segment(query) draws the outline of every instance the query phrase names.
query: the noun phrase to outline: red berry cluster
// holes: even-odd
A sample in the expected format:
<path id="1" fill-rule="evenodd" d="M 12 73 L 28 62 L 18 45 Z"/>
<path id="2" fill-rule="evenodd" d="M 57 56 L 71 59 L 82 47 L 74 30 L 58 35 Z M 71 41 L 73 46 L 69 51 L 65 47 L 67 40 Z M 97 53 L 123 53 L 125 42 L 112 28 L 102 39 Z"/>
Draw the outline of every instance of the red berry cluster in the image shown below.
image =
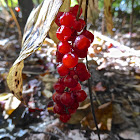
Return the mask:
<path id="1" fill-rule="evenodd" d="M 76 16 L 78 11 L 79 5 L 75 5 L 77 6 L 72 7 L 69 12 L 59 12 L 55 21 L 56 23 L 59 27 L 56 33 L 57 37 L 60 41 L 57 46 L 56 59 L 58 63 L 57 68 L 57 70 L 60 76 L 59 80 L 55 83 L 54 88 L 56 92 L 53 95 L 53 101 L 56 103 L 53 108 L 54 112 L 60 115 L 60 119 L 62 122 L 66 122 L 71 118 L 71 114 L 76 112 L 76 111 L 79 106 L 79 102 L 81 102 L 85 100 L 87 96 L 86 92 L 85 91 L 81 89 L 81 84 L 77 81 L 84 81 L 90 78 L 90 74 L 86 67 L 84 63 L 78 63 L 78 58 L 85 58 L 87 55 L 88 49 L 90 45 L 94 38 L 94 35 L 90 32 L 86 30 L 84 30 L 85 25 L 85 21 L 82 19 L 76 20 Z M 80 15 L 82 14 L 82 10 L 81 8 Z"/>

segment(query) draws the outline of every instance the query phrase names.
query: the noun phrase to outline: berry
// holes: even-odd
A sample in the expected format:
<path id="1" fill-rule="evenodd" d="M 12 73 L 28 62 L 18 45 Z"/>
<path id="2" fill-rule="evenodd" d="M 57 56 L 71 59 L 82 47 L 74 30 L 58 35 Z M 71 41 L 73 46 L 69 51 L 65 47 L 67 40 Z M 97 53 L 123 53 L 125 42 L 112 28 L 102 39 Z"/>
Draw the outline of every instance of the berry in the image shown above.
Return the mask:
<path id="1" fill-rule="evenodd" d="M 77 72 L 78 77 L 80 81 L 84 81 L 89 79 L 91 75 L 90 74 L 87 70 L 85 71 L 81 71 Z"/>
<path id="2" fill-rule="evenodd" d="M 78 80 L 73 78 L 72 76 L 68 75 L 64 78 L 64 85 L 69 88 L 73 88 L 77 86 L 78 82 Z"/>
<path id="3" fill-rule="evenodd" d="M 69 71 L 70 70 L 66 67 L 61 63 L 61 65 L 60 63 L 57 67 L 57 70 L 60 76 L 64 76 L 68 75 Z"/>
<path id="4" fill-rule="evenodd" d="M 74 102 L 70 107 L 72 109 L 77 109 L 79 107 L 79 103 L 78 102 Z"/>
<path id="5" fill-rule="evenodd" d="M 60 18 L 63 14 L 65 12 L 58 12 L 57 17 L 56 15 L 55 23 L 59 26 L 61 26 L 60 22 Z"/>
<path id="6" fill-rule="evenodd" d="M 64 123 L 65 123 L 72 117 L 68 114 L 63 114 L 65 115 L 60 115 L 60 120 Z"/>
<path id="7" fill-rule="evenodd" d="M 15 11 L 18 12 L 20 12 L 20 8 L 19 7 L 15 7 Z"/>
<path id="8" fill-rule="evenodd" d="M 90 40 L 83 35 L 79 35 L 81 36 L 77 36 L 74 42 L 75 43 L 75 47 L 79 49 L 80 50 L 86 49 L 86 48 L 90 47 Z"/>
<path id="9" fill-rule="evenodd" d="M 68 68 L 72 68 L 76 66 L 78 62 L 78 56 L 76 54 L 68 53 L 69 54 L 65 54 L 62 60 L 63 64 Z"/>
<path id="10" fill-rule="evenodd" d="M 59 42 L 58 46 L 56 47 L 58 47 L 58 51 L 63 54 L 69 53 L 71 51 L 71 47 L 73 47 L 67 42 Z"/>
<path id="11" fill-rule="evenodd" d="M 68 39 L 73 42 L 74 42 L 76 38 L 77 35 L 77 31 L 74 29 L 72 29 L 72 33 L 70 38 Z"/>
<path id="12" fill-rule="evenodd" d="M 55 92 L 62 93 L 63 93 L 65 88 L 65 87 L 62 83 L 58 82 L 56 84 L 55 82 L 54 89 L 57 91 Z"/>
<path id="13" fill-rule="evenodd" d="M 61 94 L 58 93 L 54 95 L 53 100 L 56 104 L 62 105 L 61 100 L 60 102 L 60 98 Z"/>
<path id="14" fill-rule="evenodd" d="M 63 54 L 58 51 L 56 51 L 56 62 L 62 62 L 62 57 L 63 59 L 64 54 Z"/>
<path id="15" fill-rule="evenodd" d="M 66 92 L 62 94 L 60 98 L 61 103 L 66 106 L 70 106 L 74 103 L 74 99 L 70 93 L 68 92 Z"/>
<path id="16" fill-rule="evenodd" d="M 79 10 L 79 5 L 75 5 L 75 6 L 70 8 L 70 13 L 74 15 L 75 16 L 77 16 L 78 8 Z M 81 7 L 79 18 L 81 16 L 82 12 L 82 8 Z"/>
<path id="17" fill-rule="evenodd" d="M 68 108 L 69 115 L 70 114 L 72 114 L 76 112 L 76 109 L 74 109 Z"/>
<path id="18" fill-rule="evenodd" d="M 63 25 L 61 25 L 58 29 L 56 33 L 57 38 L 61 41 L 67 41 L 71 36 L 72 32 L 70 28 Z"/>
<path id="19" fill-rule="evenodd" d="M 68 27 L 72 27 L 76 19 L 75 16 L 74 16 L 68 12 L 64 13 L 60 18 L 60 24 L 63 25 L 67 26 Z"/>
<path id="20" fill-rule="evenodd" d="M 79 102 L 81 102 L 85 100 L 87 96 L 86 92 L 83 90 L 79 90 L 81 91 L 77 91 L 76 94 L 76 100 Z"/>
<path id="21" fill-rule="evenodd" d="M 83 63 L 78 63 L 75 68 L 75 72 L 76 70 L 78 74 L 79 71 L 83 71 L 87 70 L 86 65 Z"/>
<path id="22" fill-rule="evenodd" d="M 108 49 L 112 48 L 113 46 L 113 44 L 111 42 L 110 45 L 109 44 Z"/>
<path id="23" fill-rule="evenodd" d="M 79 20 L 74 22 L 73 28 L 78 32 L 79 32 L 83 29 L 85 25 L 85 21 L 83 19 L 79 19 Z"/>
<path id="24" fill-rule="evenodd" d="M 75 47 L 74 49 L 74 53 L 77 54 L 78 57 L 81 58 L 85 58 L 87 56 L 88 50 L 87 48 L 83 49 L 84 50 L 79 50 L 79 49 Z"/>
<path id="25" fill-rule="evenodd" d="M 79 82 L 76 87 L 72 88 L 70 88 L 70 91 L 76 91 L 81 90 L 81 86 Z"/>
<path id="26" fill-rule="evenodd" d="M 83 35 L 89 39 L 91 43 L 92 43 L 94 39 L 94 35 L 90 32 L 87 30 L 85 30 L 80 34 Z"/>
<path id="27" fill-rule="evenodd" d="M 56 113 L 61 115 L 62 114 L 66 114 L 66 112 L 64 106 L 57 104 L 55 104 L 53 108 L 54 113 Z"/>
<path id="28" fill-rule="evenodd" d="M 59 93 L 55 92 L 52 96 L 53 101 L 55 102 L 55 96 Z"/>

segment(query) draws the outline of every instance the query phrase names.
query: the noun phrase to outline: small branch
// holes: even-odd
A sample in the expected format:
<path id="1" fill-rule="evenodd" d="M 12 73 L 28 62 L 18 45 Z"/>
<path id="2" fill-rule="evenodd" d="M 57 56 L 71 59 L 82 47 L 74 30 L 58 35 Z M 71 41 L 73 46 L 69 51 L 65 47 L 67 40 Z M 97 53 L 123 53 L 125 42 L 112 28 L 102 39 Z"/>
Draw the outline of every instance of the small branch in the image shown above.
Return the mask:
<path id="1" fill-rule="evenodd" d="M 92 91 L 91 84 L 91 80 L 89 77 L 88 82 L 88 88 L 90 97 L 91 107 L 93 117 L 96 128 L 97 129 L 98 139 L 101 140 L 100 137 L 99 129 L 98 126 L 96 118 L 95 113 L 93 102 Z M 86 61 L 87 69 L 89 70 L 87 57 L 86 56 Z"/>
<path id="2" fill-rule="evenodd" d="M 91 84 L 91 80 L 89 77 L 88 82 L 88 86 L 90 98 L 91 105 L 91 109 L 94 121 L 97 131 L 98 139 L 101 140 L 98 126 L 96 118 L 95 113 L 93 102 L 92 91 Z M 89 0 L 86 0 L 86 5 L 85 9 L 84 20 L 86 24 L 85 29 L 87 28 L 87 16 L 88 8 Z M 86 64 L 88 71 L 89 69 L 88 64 L 88 60 L 86 56 Z"/>
<path id="3" fill-rule="evenodd" d="M 78 12 L 77 13 L 76 20 L 79 20 L 80 13 L 83 0 L 81 0 L 79 4 Z"/>
<path id="4" fill-rule="evenodd" d="M 86 23 L 85 30 L 87 27 L 87 16 L 88 8 L 89 0 L 86 0 L 86 5 L 85 10 L 84 17 L 85 25 Z"/>

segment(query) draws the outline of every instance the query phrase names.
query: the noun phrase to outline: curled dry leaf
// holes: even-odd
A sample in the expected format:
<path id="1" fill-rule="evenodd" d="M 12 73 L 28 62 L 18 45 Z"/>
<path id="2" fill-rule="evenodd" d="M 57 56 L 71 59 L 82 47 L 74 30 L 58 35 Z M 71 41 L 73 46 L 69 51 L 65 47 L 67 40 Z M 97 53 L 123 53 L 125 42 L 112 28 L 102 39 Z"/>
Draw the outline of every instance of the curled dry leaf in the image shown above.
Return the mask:
<path id="1" fill-rule="evenodd" d="M 8 85 L 13 94 L 20 100 L 22 101 L 23 100 L 22 95 L 22 71 L 24 64 L 24 59 L 25 59 L 37 50 L 42 44 L 45 38 L 46 37 L 56 15 L 63 2 L 63 0 L 44 0 L 37 8 L 32 11 L 28 19 L 25 29 L 22 42 L 22 48 L 19 56 L 15 62 L 14 63 L 8 75 L 7 80 Z"/>

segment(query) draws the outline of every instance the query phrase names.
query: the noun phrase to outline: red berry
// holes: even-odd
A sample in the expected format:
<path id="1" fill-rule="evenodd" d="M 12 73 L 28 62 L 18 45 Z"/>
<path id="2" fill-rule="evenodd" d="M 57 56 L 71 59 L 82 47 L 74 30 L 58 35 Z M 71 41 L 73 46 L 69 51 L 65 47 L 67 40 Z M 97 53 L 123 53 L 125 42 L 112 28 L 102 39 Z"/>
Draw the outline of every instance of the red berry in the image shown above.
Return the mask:
<path id="1" fill-rule="evenodd" d="M 110 45 L 109 44 L 108 49 L 113 47 L 113 44 L 111 42 Z"/>
<path id="2" fill-rule="evenodd" d="M 72 88 L 70 88 L 70 91 L 76 91 L 81 90 L 81 86 L 79 82 L 76 87 Z"/>
<path id="3" fill-rule="evenodd" d="M 86 92 L 83 90 L 79 90 L 81 91 L 77 91 L 76 94 L 76 100 L 79 102 L 81 102 L 85 100 L 87 96 Z"/>
<path id="4" fill-rule="evenodd" d="M 71 47 L 73 47 L 67 42 L 59 42 L 58 46 L 56 47 L 58 47 L 58 51 L 63 54 L 69 53 L 71 51 Z"/>
<path id="5" fill-rule="evenodd" d="M 64 54 L 63 54 L 58 51 L 56 51 L 56 62 L 62 62 L 62 57 L 63 59 Z"/>
<path id="6" fill-rule="evenodd" d="M 64 123 L 66 123 L 69 119 L 70 121 L 71 116 L 68 114 L 64 114 L 66 115 L 60 115 L 60 120 Z"/>
<path id="7" fill-rule="evenodd" d="M 69 114 L 71 114 L 75 113 L 77 109 L 73 109 L 69 108 L 68 109 Z"/>
<path id="8" fill-rule="evenodd" d="M 81 36 L 77 36 L 74 42 L 75 43 L 75 47 L 79 49 L 80 50 L 86 49 L 86 48 L 90 47 L 90 40 L 86 37 L 83 35 L 79 35 Z"/>
<path id="9" fill-rule="evenodd" d="M 19 7 L 15 7 L 15 11 L 18 12 L 20 12 L 20 8 Z"/>
<path id="10" fill-rule="evenodd" d="M 87 30 L 85 30 L 80 34 L 83 35 L 89 39 L 91 43 L 92 43 L 94 39 L 94 35 L 90 32 Z"/>
<path id="11" fill-rule="evenodd" d="M 84 81 L 89 79 L 91 75 L 90 74 L 87 70 L 83 71 L 78 71 L 77 74 L 80 81 Z"/>
<path id="12" fill-rule="evenodd" d="M 66 106 L 71 106 L 74 102 L 74 98 L 71 96 L 73 95 L 68 92 L 66 92 L 62 94 L 60 98 L 61 103 Z"/>
<path id="13" fill-rule="evenodd" d="M 70 8 L 70 13 L 74 15 L 75 16 L 77 16 L 78 8 L 79 10 L 79 5 L 75 5 L 75 6 Z M 79 18 L 81 16 L 82 12 L 82 8 L 81 7 Z"/>
<path id="14" fill-rule="evenodd" d="M 83 29 L 85 25 L 85 21 L 83 19 L 79 19 L 77 22 L 77 19 L 74 23 L 73 28 L 78 32 L 79 32 Z"/>
<path id="15" fill-rule="evenodd" d="M 75 16 L 74 16 L 68 12 L 64 13 L 60 18 L 60 24 L 63 25 L 67 26 L 68 27 L 72 27 L 76 19 Z"/>
<path id="16" fill-rule="evenodd" d="M 85 58 L 87 56 L 88 52 L 88 48 L 81 50 L 79 50 L 79 49 L 75 47 L 74 49 L 74 53 L 78 55 L 78 57 L 83 58 Z"/>
<path id="17" fill-rule="evenodd" d="M 78 77 L 75 71 L 74 70 L 70 70 L 69 75 L 73 77 L 73 79 L 78 79 Z"/>
<path id="18" fill-rule="evenodd" d="M 76 74 L 75 70 L 70 70 L 69 75 L 73 77 L 75 74 L 76 76 Z"/>
<path id="19" fill-rule="evenodd" d="M 70 70 L 66 67 L 61 63 L 61 65 L 60 63 L 57 67 L 57 70 L 60 76 L 64 76 L 68 75 L 69 71 Z"/>
<path id="20" fill-rule="evenodd" d="M 68 53 L 69 54 L 65 54 L 62 60 L 63 64 L 68 68 L 72 68 L 76 66 L 78 62 L 78 56 L 76 54 Z"/>
<path id="21" fill-rule="evenodd" d="M 54 94 L 52 95 L 54 95 L 53 100 L 56 104 L 62 105 L 61 100 L 60 102 L 60 98 L 61 94 L 56 92 L 55 96 Z"/>
<path id="22" fill-rule="evenodd" d="M 61 26 L 60 22 L 60 18 L 63 14 L 65 12 L 58 12 L 57 17 L 56 15 L 55 23 L 59 26 Z"/>
<path id="23" fill-rule="evenodd" d="M 64 77 L 62 77 L 58 79 L 58 82 L 62 84 L 63 86 L 64 82 Z"/>
<path id="24" fill-rule="evenodd" d="M 66 112 L 64 106 L 63 106 L 59 104 L 55 104 L 53 108 L 54 113 L 61 114 L 66 114 Z"/>
<path id="25" fill-rule="evenodd" d="M 64 85 L 69 88 L 73 88 L 77 86 L 78 82 L 78 80 L 73 78 L 72 76 L 68 75 L 64 78 Z"/>
<path id="26" fill-rule="evenodd" d="M 79 103 L 78 102 L 74 102 L 70 107 L 72 109 L 77 109 L 79 107 Z"/>
<path id="27" fill-rule="evenodd" d="M 77 34 L 77 31 L 74 29 L 72 29 L 72 33 L 70 39 L 69 37 L 69 41 L 70 41 L 74 42 L 76 38 Z"/>
<path id="28" fill-rule="evenodd" d="M 85 64 L 83 63 L 78 63 L 75 68 L 75 70 L 78 74 L 79 71 L 86 71 L 87 69 Z"/>
<path id="29" fill-rule="evenodd" d="M 55 102 L 55 96 L 59 93 L 55 92 L 52 96 L 53 101 Z"/>
<path id="30" fill-rule="evenodd" d="M 62 93 L 63 93 L 65 88 L 65 87 L 62 83 L 58 82 L 56 84 L 55 82 L 54 89 L 57 91 L 55 92 Z"/>
<path id="31" fill-rule="evenodd" d="M 61 25 L 57 30 L 56 34 L 57 38 L 61 41 L 67 41 L 70 37 L 72 33 L 72 32 L 70 28 L 63 25 Z"/>

